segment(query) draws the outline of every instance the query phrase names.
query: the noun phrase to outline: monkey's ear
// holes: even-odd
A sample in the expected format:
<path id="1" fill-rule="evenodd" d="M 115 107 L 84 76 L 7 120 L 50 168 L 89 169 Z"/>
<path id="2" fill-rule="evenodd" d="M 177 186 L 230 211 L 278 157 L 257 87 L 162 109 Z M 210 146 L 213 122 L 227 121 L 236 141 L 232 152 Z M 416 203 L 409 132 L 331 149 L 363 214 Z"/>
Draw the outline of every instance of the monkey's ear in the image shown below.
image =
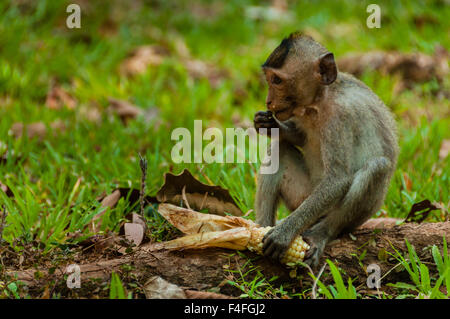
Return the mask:
<path id="1" fill-rule="evenodd" d="M 319 71 L 321 83 L 325 85 L 328 85 L 332 83 L 336 80 L 337 74 L 337 69 L 333 53 L 328 53 L 323 54 L 319 58 Z"/>

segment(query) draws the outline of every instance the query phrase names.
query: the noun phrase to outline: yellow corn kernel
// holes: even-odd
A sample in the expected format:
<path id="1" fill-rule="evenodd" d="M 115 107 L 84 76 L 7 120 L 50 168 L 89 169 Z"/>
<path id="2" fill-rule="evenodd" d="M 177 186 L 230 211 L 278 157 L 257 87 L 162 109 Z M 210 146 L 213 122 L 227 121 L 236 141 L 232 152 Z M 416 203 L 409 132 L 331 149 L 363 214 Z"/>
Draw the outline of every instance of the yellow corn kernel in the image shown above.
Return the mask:
<path id="1" fill-rule="evenodd" d="M 297 236 L 287 251 L 281 262 L 285 264 L 291 263 L 295 263 L 303 260 L 306 252 L 311 247 L 305 242 L 304 242 L 301 236 Z M 247 245 L 247 247 L 249 250 L 262 255 L 262 248 L 263 244 L 262 241 L 265 235 L 272 227 L 259 227 L 251 228 L 251 236 Z"/>

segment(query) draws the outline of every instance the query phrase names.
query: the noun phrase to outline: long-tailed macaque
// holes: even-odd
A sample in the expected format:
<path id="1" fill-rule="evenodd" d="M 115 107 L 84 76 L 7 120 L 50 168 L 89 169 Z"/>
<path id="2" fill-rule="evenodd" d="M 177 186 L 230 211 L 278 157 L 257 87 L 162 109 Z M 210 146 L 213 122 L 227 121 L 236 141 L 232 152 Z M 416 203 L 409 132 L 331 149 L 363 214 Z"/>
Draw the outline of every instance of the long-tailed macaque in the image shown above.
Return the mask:
<path id="1" fill-rule="evenodd" d="M 302 235 L 311 247 L 305 258 L 305 262 L 315 267 L 318 263 L 326 244 L 340 235 L 351 231 L 369 219 L 382 205 L 391 178 L 395 169 L 398 153 L 398 147 L 395 122 L 389 110 L 371 89 L 351 75 L 339 72 L 332 53 L 310 37 L 295 33 L 283 40 L 262 66 L 269 87 L 266 102 L 268 111 L 256 112 L 254 119 L 255 128 L 279 128 L 279 169 L 275 174 L 259 174 L 255 206 L 257 223 L 263 226 L 274 226 L 280 198 L 292 213 L 268 232 L 263 241 L 263 254 L 279 261 L 296 235 Z"/>

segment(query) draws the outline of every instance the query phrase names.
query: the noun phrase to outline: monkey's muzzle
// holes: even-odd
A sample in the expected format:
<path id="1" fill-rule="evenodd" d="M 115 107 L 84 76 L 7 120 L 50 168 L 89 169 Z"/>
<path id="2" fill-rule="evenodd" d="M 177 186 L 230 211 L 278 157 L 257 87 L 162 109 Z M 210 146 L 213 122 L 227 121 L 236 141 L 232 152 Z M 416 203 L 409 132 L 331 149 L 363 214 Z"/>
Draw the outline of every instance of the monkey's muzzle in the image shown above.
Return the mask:
<path id="1" fill-rule="evenodd" d="M 289 106 L 289 107 L 278 109 L 279 110 L 273 109 L 271 110 L 275 118 L 280 121 L 285 121 L 289 119 L 292 115 L 293 111 L 293 108 Z"/>

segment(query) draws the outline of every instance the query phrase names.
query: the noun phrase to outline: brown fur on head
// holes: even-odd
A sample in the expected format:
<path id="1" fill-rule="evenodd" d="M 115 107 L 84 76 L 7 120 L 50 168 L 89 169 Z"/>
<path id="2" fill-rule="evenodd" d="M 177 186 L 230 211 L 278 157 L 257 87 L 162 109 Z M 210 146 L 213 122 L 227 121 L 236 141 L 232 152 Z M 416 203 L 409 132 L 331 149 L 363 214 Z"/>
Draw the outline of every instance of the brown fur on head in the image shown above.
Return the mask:
<path id="1" fill-rule="evenodd" d="M 262 66 L 269 88 L 266 103 L 268 109 L 272 111 L 278 120 L 285 121 L 292 115 L 292 111 L 297 107 L 311 105 L 317 98 L 318 94 L 324 86 L 329 85 L 334 82 L 337 76 L 337 68 L 335 63 L 333 54 L 329 52 L 320 44 L 308 36 L 302 35 L 299 33 L 293 33 L 289 37 L 284 39 L 281 43 L 271 54 Z"/>

